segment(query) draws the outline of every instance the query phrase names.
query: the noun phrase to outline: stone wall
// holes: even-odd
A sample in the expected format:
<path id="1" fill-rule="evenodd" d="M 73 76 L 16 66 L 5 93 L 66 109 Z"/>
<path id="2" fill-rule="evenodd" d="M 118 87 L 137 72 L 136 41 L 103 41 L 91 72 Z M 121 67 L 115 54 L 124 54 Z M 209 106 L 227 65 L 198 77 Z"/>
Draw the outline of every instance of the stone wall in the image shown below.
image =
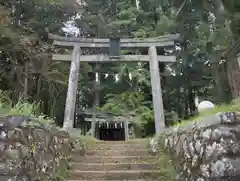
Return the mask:
<path id="1" fill-rule="evenodd" d="M 68 165 L 68 160 L 71 152 L 77 149 L 83 149 L 78 140 L 74 139 L 66 132 L 59 129 L 55 126 L 48 124 L 41 124 L 36 118 L 34 119 L 21 116 L 8 116 L 0 120 L 0 181 L 45 181 L 62 180 L 66 176 Z"/>
<path id="2" fill-rule="evenodd" d="M 187 123 L 182 126 L 174 127 L 163 130 L 162 134 L 159 140 L 160 144 L 171 156 L 172 160 L 171 161 L 178 173 L 176 180 L 181 181 L 212 181 L 216 180 L 223 181 L 227 180 L 232 181 L 240 181 L 240 118 L 236 113 L 230 112 L 226 112 L 203 118 L 203 119 Z"/>

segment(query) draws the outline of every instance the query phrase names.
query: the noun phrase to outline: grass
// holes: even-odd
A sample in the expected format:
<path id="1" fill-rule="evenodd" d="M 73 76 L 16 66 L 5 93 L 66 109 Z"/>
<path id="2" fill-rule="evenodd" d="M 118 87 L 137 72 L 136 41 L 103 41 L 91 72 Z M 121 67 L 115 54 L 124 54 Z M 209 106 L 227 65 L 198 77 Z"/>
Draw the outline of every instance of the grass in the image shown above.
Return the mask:
<path id="1" fill-rule="evenodd" d="M 182 126 L 189 122 L 194 121 L 199 121 L 205 117 L 209 116 L 222 112 L 236 112 L 240 107 L 240 103 L 235 104 L 233 103 L 230 104 L 225 104 L 217 106 L 214 108 L 203 111 L 201 113 L 196 116 L 194 116 L 188 119 L 184 120 L 183 119 L 181 123 L 178 123 L 173 126 Z"/>
<path id="2" fill-rule="evenodd" d="M 9 109 L 8 114 L 13 115 L 31 116 L 36 115 L 34 116 L 39 115 L 40 115 L 39 103 L 35 102 L 31 103 L 29 103 L 25 101 L 20 99 L 17 103 L 18 104 L 16 104 Z"/>
<path id="3" fill-rule="evenodd" d="M 53 125 L 54 123 L 54 119 L 50 118 L 45 115 L 41 114 L 39 106 L 40 104 L 37 102 L 30 103 L 21 98 L 19 98 L 18 102 L 15 104 L 13 104 L 11 100 L 7 97 L 7 94 L 0 90 L 0 117 L 4 117 L 8 115 L 15 116 L 17 116 L 21 115 L 22 116 L 37 117 L 38 121 L 43 124 L 49 124 Z"/>
<path id="4" fill-rule="evenodd" d="M 158 168 L 161 172 L 160 176 L 158 180 L 165 181 L 175 181 L 177 174 L 177 173 L 174 167 L 172 162 L 171 155 L 166 152 L 163 149 L 161 144 L 160 143 L 157 147 L 157 170 Z"/>
<path id="5" fill-rule="evenodd" d="M 156 169 L 160 170 L 160 172 L 158 180 L 161 181 L 175 181 L 176 179 L 177 173 L 174 167 L 171 159 L 171 155 L 164 150 L 163 147 L 162 143 L 159 137 L 154 136 L 151 138 L 147 138 L 144 140 L 148 140 L 148 149 L 151 149 L 151 145 L 150 144 L 152 138 L 156 139 L 158 141 L 157 148 L 156 158 L 154 158 L 153 163 L 154 163 L 156 159 L 157 162 Z M 149 161 L 144 162 L 144 161 L 141 163 L 149 163 Z"/>
<path id="6" fill-rule="evenodd" d="M 97 142 L 96 138 L 95 138 L 92 136 L 87 136 L 89 135 L 84 136 L 80 135 L 79 137 L 78 135 L 78 138 L 81 142 L 82 140 L 82 142 L 86 148 L 87 150 L 88 146 L 95 144 Z"/>
<path id="7" fill-rule="evenodd" d="M 0 90 L 0 114 L 4 116 L 5 115 L 14 115 L 31 116 L 36 116 L 40 115 L 40 111 L 39 106 L 41 105 L 37 102 L 30 103 L 26 101 L 21 97 L 19 98 L 18 102 L 14 104 L 10 98 L 10 93 L 9 93 L 6 91 L 4 91 Z"/>

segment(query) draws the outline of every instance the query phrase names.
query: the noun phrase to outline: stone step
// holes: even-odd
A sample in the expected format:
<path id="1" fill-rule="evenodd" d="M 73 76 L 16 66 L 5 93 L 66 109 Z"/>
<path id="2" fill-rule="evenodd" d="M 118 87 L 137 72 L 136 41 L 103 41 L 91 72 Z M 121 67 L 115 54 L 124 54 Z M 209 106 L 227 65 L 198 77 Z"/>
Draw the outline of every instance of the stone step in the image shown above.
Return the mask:
<path id="1" fill-rule="evenodd" d="M 143 156 L 151 154 L 151 150 L 149 149 L 127 149 L 125 150 L 90 150 L 86 151 L 85 155 L 92 156 L 90 155 L 99 156 L 133 156 L 131 155 Z"/>
<path id="2" fill-rule="evenodd" d="M 144 150 L 148 149 L 146 150 L 150 150 L 152 149 L 148 146 L 149 147 L 142 147 L 138 148 L 130 147 L 126 146 L 126 147 L 119 148 L 117 149 L 114 147 L 102 147 L 98 149 L 94 148 L 90 148 L 88 147 L 87 151 L 108 151 L 106 150 L 113 151 L 133 151 Z"/>
<path id="3" fill-rule="evenodd" d="M 115 145 L 136 145 L 138 144 L 145 145 L 149 144 L 150 140 L 148 139 L 142 139 L 144 140 L 140 139 L 135 139 L 137 140 L 125 141 L 97 141 L 96 140 L 95 145 L 106 145 L 110 146 Z"/>
<path id="4" fill-rule="evenodd" d="M 97 147 L 89 147 L 88 146 L 87 151 L 95 151 L 99 152 L 106 151 L 122 151 L 122 152 L 127 151 L 131 151 L 146 150 L 151 150 L 150 146 L 146 147 L 148 146 L 143 146 L 129 147 L 131 146 L 119 147 L 115 146 L 109 147 L 99 147 L 95 146 Z"/>
<path id="5" fill-rule="evenodd" d="M 83 180 L 122 180 L 126 179 L 127 180 L 146 179 L 158 179 L 161 173 L 159 170 L 131 170 L 125 171 L 127 170 L 121 171 L 122 170 L 116 171 L 118 170 L 112 171 L 85 171 L 73 170 L 69 172 L 68 171 L 69 179 L 70 180 L 76 180 L 74 179 Z"/>
<path id="6" fill-rule="evenodd" d="M 156 164 L 140 163 L 122 163 L 118 164 L 114 163 L 98 164 L 100 163 L 69 163 L 71 164 L 71 168 L 76 170 L 87 171 L 102 171 L 106 170 L 110 171 L 115 170 L 139 170 L 141 169 L 145 170 L 149 170 L 156 169 L 157 168 Z"/>
<path id="7" fill-rule="evenodd" d="M 99 144 L 103 144 L 101 143 L 106 144 L 111 144 L 109 145 L 116 144 L 126 144 L 141 143 L 147 143 L 151 140 L 148 138 L 144 138 L 146 139 L 134 139 L 127 141 L 102 141 L 100 140 L 95 143 Z"/>
<path id="8" fill-rule="evenodd" d="M 155 180 L 143 179 L 133 180 L 129 180 L 123 179 L 125 180 L 110 180 L 113 181 L 157 181 Z M 68 181 L 90 181 L 88 180 L 65 180 Z M 108 181 L 106 180 L 95 180 L 91 179 L 91 181 Z"/>
<path id="9" fill-rule="evenodd" d="M 153 163 L 151 162 L 155 163 L 156 159 L 156 156 L 84 156 L 74 157 L 73 155 L 72 160 L 72 162 L 92 163 Z"/>
<path id="10" fill-rule="evenodd" d="M 114 144 L 110 145 L 102 144 L 94 144 L 89 146 L 88 149 L 91 150 L 118 150 L 133 149 L 146 149 L 150 147 L 150 145 L 149 144 L 141 143 L 137 143 L 135 144 Z"/>

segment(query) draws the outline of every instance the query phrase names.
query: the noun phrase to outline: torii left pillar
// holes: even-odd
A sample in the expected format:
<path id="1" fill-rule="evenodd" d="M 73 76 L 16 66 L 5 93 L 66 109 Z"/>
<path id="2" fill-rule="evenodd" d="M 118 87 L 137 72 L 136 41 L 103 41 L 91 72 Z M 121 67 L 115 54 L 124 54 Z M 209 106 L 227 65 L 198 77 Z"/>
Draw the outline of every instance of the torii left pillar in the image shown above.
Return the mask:
<path id="1" fill-rule="evenodd" d="M 72 129 L 74 124 L 74 114 L 76 99 L 78 84 L 79 73 L 80 67 L 80 59 L 81 53 L 80 46 L 76 44 L 73 49 L 72 56 L 70 71 L 69 76 L 68 88 L 65 107 L 64 121 L 63 125 L 63 129 L 67 131 Z"/>

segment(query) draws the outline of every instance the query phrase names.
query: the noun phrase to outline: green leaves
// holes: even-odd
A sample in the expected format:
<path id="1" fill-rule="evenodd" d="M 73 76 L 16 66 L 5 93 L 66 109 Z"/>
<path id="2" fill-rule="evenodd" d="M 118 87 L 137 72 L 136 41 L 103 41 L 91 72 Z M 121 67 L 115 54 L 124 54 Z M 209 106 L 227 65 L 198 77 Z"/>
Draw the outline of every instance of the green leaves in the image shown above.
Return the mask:
<path id="1" fill-rule="evenodd" d="M 106 99 L 106 103 L 102 108 L 102 110 L 109 112 L 111 112 L 112 109 L 113 111 L 116 107 L 120 109 L 118 110 L 123 113 L 124 111 L 126 115 L 127 114 L 131 113 L 140 106 L 142 101 L 144 100 L 144 96 L 141 93 L 137 92 L 129 92 L 127 91 L 117 95 L 110 94 L 105 97 L 107 100 Z"/>

